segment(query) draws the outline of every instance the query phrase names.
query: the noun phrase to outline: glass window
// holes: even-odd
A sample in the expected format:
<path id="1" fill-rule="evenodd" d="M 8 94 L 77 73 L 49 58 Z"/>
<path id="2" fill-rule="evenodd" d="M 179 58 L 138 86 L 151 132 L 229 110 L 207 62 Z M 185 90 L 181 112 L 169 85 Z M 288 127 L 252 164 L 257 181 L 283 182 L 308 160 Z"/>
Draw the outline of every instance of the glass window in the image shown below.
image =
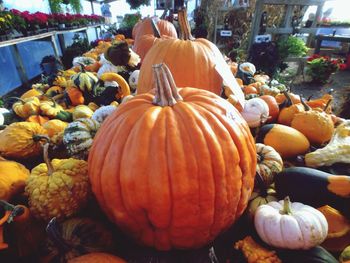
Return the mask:
<path id="1" fill-rule="evenodd" d="M 0 96 L 4 95 L 14 89 L 18 87 L 22 84 L 13 59 L 11 52 L 10 47 L 4 47 L 0 48 Z"/>
<path id="2" fill-rule="evenodd" d="M 22 59 L 23 63 L 28 79 L 31 79 L 41 74 L 40 64 L 44 56 L 53 55 L 54 55 L 54 51 L 52 45 L 50 41 L 28 41 L 30 42 L 26 42 L 18 44 L 18 47 L 20 55 Z"/>

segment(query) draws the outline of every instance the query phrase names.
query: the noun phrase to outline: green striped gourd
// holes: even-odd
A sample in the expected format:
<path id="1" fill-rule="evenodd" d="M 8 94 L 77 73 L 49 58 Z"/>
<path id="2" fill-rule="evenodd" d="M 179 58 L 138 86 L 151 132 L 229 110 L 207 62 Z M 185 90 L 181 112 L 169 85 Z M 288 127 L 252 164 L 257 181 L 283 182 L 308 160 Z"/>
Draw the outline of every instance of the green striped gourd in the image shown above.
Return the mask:
<path id="1" fill-rule="evenodd" d="M 71 76 L 71 79 L 74 85 L 82 91 L 85 92 L 83 91 L 91 92 L 94 86 L 98 81 L 98 79 L 93 73 L 85 71 L 84 65 L 81 64 L 81 72 L 78 73 Z"/>
<path id="2" fill-rule="evenodd" d="M 86 118 L 81 118 L 69 124 L 64 131 L 63 142 L 70 156 L 79 159 L 87 159 L 88 153 L 93 141 L 93 139 L 100 126 L 100 123 L 92 119 Z"/>

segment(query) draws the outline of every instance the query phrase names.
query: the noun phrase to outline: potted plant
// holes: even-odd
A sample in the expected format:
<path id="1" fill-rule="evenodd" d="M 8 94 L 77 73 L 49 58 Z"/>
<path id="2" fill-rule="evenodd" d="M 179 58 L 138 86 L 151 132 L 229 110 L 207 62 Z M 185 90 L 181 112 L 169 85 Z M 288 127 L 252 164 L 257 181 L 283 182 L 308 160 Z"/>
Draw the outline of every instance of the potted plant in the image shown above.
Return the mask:
<path id="1" fill-rule="evenodd" d="M 343 70 L 346 69 L 346 66 L 341 59 L 333 59 L 327 56 L 321 56 L 316 54 L 308 58 L 307 63 L 306 74 L 310 76 L 312 80 L 312 82 L 317 83 L 323 84 L 327 82 L 331 75 L 339 70 Z"/>
<path id="2" fill-rule="evenodd" d="M 9 39 L 9 34 L 10 34 L 13 27 L 13 18 L 11 13 L 7 11 L 0 11 L 0 40 L 4 40 Z"/>

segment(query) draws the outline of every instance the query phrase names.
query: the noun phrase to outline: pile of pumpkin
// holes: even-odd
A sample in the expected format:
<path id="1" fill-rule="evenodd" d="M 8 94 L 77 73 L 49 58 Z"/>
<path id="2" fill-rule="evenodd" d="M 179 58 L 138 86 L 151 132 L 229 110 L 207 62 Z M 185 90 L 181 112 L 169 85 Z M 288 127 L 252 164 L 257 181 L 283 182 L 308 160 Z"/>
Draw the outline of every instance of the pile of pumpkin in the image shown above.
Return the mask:
<path id="1" fill-rule="evenodd" d="M 37 85 L 14 103 L 11 112 L 4 108 L 1 115 L 7 125 L 0 133 L 0 214 L 0 249 L 12 252 L 22 258 L 33 257 L 43 262 L 125 262 L 112 254 L 118 255 L 112 223 L 140 244 L 160 250 L 204 248 L 238 221 L 246 224 L 231 239 L 236 250 L 241 250 L 247 262 L 339 262 L 334 258 L 344 249 L 340 257 L 341 263 L 350 259 L 350 230 L 349 217 L 350 179 L 349 175 L 337 175 L 336 163 L 349 163 L 350 121 L 335 117 L 331 111 L 332 96 L 326 93 L 322 98 L 306 101 L 289 91 L 282 84 L 270 82 L 268 76 L 255 74 L 254 65 L 247 63 L 228 65 L 215 45 L 204 39 L 193 39 L 189 27 L 185 9 L 178 16 L 182 39 L 178 39 L 174 25 L 162 20 L 146 19 L 135 25 L 133 50 L 140 55 L 142 62 L 138 77 L 133 80 L 137 88 L 136 96 L 132 96 L 128 82 L 117 72 L 88 72 L 83 61 L 79 61 L 80 68 L 65 71 L 55 79 L 55 86 Z M 222 73 L 216 69 L 216 64 L 233 72 L 246 98 L 244 103 L 229 83 L 223 83 Z M 114 55 L 115 50 L 125 49 L 119 42 L 114 45 L 101 43 L 99 53 L 89 52 L 84 58 L 103 54 L 112 61 L 119 61 Z M 126 58 L 121 59 L 127 64 L 132 60 L 132 52 L 128 49 Z M 13 226 L 3 238 L 3 226 Z M 106 83 L 114 81 L 119 85 L 109 89 Z M 99 217 L 100 208 L 108 219 Z M 14 247 L 6 245 L 12 240 Z M 333 255 L 321 247 L 327 248 Z"/>

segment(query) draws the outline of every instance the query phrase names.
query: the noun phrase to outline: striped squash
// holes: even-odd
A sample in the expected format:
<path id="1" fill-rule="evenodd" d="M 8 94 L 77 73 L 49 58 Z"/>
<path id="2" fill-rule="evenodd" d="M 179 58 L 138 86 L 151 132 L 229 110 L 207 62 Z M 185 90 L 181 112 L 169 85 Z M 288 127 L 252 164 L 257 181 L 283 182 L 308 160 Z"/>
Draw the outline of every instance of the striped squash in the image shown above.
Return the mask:
<path id="1" fill-rule="evenodd" d="M 93 73 L 85 71 L 84 66 L 82 66 L 82 71 L 78 73 L 71 76 L 71 79 L 74 85 L 84 92 L 85 91 L 91 92 L 94 86 L 98 81 L 98 79 Z"/>
<path id="2" fill-rule="evenodd" d="M 94 120 L 87 118 L 81 118 L 69 124 L 64 131 L 63 142 L 70 156 L 79 159 L 83 159 L 87 158 L 89 150 L 92 144 L 95 135 L 100 126 L 100 123 Z"/>

